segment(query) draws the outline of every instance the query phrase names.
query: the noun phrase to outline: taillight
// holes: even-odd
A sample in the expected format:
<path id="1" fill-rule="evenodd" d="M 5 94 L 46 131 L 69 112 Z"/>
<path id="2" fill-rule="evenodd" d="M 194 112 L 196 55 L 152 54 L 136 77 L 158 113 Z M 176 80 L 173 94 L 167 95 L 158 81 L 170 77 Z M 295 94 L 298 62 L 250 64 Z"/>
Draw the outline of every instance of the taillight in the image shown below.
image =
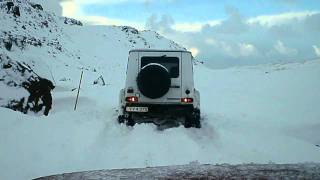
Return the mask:
<path id="1" fill-rule="evenodd" d="M 126 97 L 126 101 L 131 103 L 138 102 L 138 97 L 134 96 L 129 96 L 131 97 Z"/>
<path id="2" fill-rule="evenodd" d="M 193 98 L 181 98 L 181 102 L 184 103 L 193 103 Z"/>

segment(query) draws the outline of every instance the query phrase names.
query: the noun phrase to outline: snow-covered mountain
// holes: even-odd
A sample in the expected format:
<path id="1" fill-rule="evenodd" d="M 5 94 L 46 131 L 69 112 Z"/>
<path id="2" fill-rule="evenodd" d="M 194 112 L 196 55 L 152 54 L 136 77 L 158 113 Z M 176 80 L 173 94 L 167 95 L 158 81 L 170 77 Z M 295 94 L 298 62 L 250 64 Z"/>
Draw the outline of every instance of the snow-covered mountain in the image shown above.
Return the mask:
<path id="1" fill-rule="evenodd" d="M 180 49 L 184 48 L 152 31 L 141 31 L 128 27 L 106 26 L 85 26 L 79 21 L 57 16 L 28 1 L 12 0 L 14 5 L 8 10 L 7 1 L 0 0 L 0 101 L 2 106 L 22 104 L 21 99 L 28 97 L 28 92 L 23 85 L 39 76 L 49 79 L 56 85 L 53 94 L 53 108 L 48 117 L 31 113 L 25 114 L 0 107 L 0 179 L 28 179 L 52 174 L 99 169 L 105 169 L 187 164 L 193 162 L 216 164 L 217 163 L 283 163 L 320 162 L 320 122 L 319 104 L 320 100 L 320 61 L 280 65 L 258 66 L 213 70 L 200 64 L 195 67 L 195 83 L 201 94 L 201 104 L 203 129 L 186 129 L 180 126 L 159 131 L 154 124 L 140 124 L 130 128 L 117 123 L 118 94 L 124 83 L 128 50 L 135 48 Z M 76 94 L 73 90 L 78 87 L 81 70 L 85 71 L 77 111 L 73 111 Z M 105 86 L 93 83 L 102 76 L 105 82 Z M 15 7 L 19 8 L 20 15 Z"/>
<path id="2" fill-rule="evenodd" d="M 42 5 L 23 0 L 16 0 L 12 1 L 0 1 L 0 11 L 1 15 L 0 20 L 1 27 L 0 32 L 0 63 L 2 71 L 0 72 L 1 82 L 0 88 L 2 93 L 0 96 L 0 106 L 5 106 L 22 111 L 23 109 L 14 107 L 20 104 L 25 104 L 28 94 L 25 84 L 37 79 L 38 76 L 46 78 L 56 83 L 59 81 L 71 81 L 78 80 L 79 69 L 84 69 L 86 74 L 98 77 L 102 75 L 107 82 L 113 78 L 110 74 L 124 76 L 125 64 L 129 50 L 135 48 L 154 48 L 177 49 L 184 49 L 172 41 L 167 39 L 152 31 L 139 31 L 133 28 L 125 26 L 83 26 L 81 22 L 76 20 L 64 17 L 59 17 L 54 14 L 43 9 Z M 109 67 L 106 71 L 105 67 Z M 24 73 L 26 70 L 28 74 Z"/>

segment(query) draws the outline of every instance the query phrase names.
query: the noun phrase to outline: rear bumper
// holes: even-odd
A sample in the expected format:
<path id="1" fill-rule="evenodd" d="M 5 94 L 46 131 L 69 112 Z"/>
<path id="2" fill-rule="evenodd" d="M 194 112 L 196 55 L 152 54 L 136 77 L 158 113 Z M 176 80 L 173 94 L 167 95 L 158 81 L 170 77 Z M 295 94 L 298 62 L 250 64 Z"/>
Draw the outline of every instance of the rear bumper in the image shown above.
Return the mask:
<path id="1" fill-rule="evenodd" d="M 187 115 L 188 113 L 192 113 L 194 109 L 193 104 L 150 104 L 145 104 L 134 103 L 130 104 L 126 104 L 126 105 L 124 108 L 125 111 L 126 107 L 148 107 L 148 112 L 131 112 L 129 113 L 143 115 L 162 116 L 176 116 Z"/>

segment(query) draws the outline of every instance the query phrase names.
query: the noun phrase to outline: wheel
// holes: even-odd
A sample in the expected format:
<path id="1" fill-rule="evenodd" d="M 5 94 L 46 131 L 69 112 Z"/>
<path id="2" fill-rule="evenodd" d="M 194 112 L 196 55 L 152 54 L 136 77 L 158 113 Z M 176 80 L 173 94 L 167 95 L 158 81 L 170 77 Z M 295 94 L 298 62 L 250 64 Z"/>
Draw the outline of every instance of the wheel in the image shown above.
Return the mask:
<path id="1" fill-rule="evenodd" d="M 185 118 L 185 122 L 184 127 L 187 128 L 195 127 L 196 128 L 201 128 L 200 115 L 200 110 L 197 109 L 195 110 L 190 114 L 188 114 Z"/>
<path id="2" fill-rule="evenodd" d="M 118 116 L 118 123 L 120 124 L 124 123 L 128 126 L 134 126 L 136 122 L 134 120 L 131 115 L 122 115 Z"/>
<path id="3" fill-rule="evenodd" d="M 186 116 L 185 119 L 184 127 L 187 128 L 191 128 L 192 126 L 192 122 L 188 116 Z"/>
<path id="4" fill-rule="evenodd" d="M 118 118 L 118 123 L 121 124 L 125 122 L 125 116 L 123 115 L 119 115 Z"/>
<path id="5" fill-rule="evenodd" d="M 132 128 L 135 124 L 135 122 L 132 118 L 128 118 L 126 122 L 127 127 L 128 126 L 132 126 Z"/>
<path id="6" fill-rule="evenodd" d="M 196 109 L 193 113 L 192 117 L 193 115 L 194 127 L 197 128 L 201 128 L 201 124 L 200 120 L 201 118 L 200 113 L 201 115 L 200 110 Z"/>

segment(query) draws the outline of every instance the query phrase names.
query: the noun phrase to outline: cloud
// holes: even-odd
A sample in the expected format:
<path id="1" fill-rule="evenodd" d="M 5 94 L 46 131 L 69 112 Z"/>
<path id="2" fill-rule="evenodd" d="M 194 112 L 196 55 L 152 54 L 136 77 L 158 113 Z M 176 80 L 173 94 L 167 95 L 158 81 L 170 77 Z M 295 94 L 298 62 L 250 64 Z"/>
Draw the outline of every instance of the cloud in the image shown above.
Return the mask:
<path id="1" fill-rule="evenodd" d="M 285 4 L 286 5 L 293 6 L 297 4 L 298 0 L 278 0 L 279 2 Z"/>
<path id="2" fill-rule="evenodd" d="M 122 4 L 130 2 L 131 3 L 138 3 L 147 5 L 152 3 L 156 1 L 162 1 L 167 3 L 171 3 L 176 1 L 178 0 L 60 0 L 63 2 L 71 2 L 71 1 L 76 3 L 77 4 L 82 5 L 97 4 L 97 5 L 101 4 L 105 5 L 118 4 Z"/>
<path id="3" fill-rule="evenodd" d="M 254 45 L 245 43 L 240 43 L 239 46 L 239 51 L 241 56 L 246 57 L 247 57 L 255 53 L 256 53 L 256 49 Z"/>
<path id="4" fill-rule="evenodd" d="M 174 24 L 173 24 L 172 28 L 177 31 L 184 32 L 200 32 L 205 25 L 210 24 L 208 25 L 212 26 L 220 24 L 220 21 L 218 20 L 210 20 L 212 21 L 202 22 L 178 22 Z"/>
<path id="5" fill-rule="evenodd" d="M 315 45 L 311 46 L 313 47 L 315 53 L 319 58 L 320 56 L 320 47 L 318 47 Z"/>
<path id="6" fill-rule="evenodd" d="M 232 7 L 226 7 L 226 12 L 229 17 L 225 20 L 224 21 L 217 24 L 215 25 L 217 26 L 212 26 L 211 24 L 207 24 L 207 25 L 210 30 L 210 27 L 214 27 L 212 30 L 218 33 L 229 34 L 237 34 L 246 31 L 248 27 L 246 20 L 238 11 L 238 10 Z"/>
<path id="7" fill-rule="evenodd" d="M 223 26 L 220 27 L 220 32 L 226 33 L 230 33 L 234 32 L 235 33 L 246 28 L 247 24 L 259 24 L 265 26 L 271 27 L 277 25 L 288 23 L 290 23 L 295 20 L 303 20 L 310 16 L 314 15 L 319 13 L 319 11 L 314 11 L 292 12 L 284 13 L 273 15 L 263 15 L 245 19 L 235 8 L 231 7 L 226 7 L 226 11 L 229 16 L 229 18 L 225 20 Z M 171 24 L 171 28 L 177 31 L 184 32 L 199 32 L 208 25 L 211 26 L 221 25 L 222 20 L 207 20 L 209 21 L 197 22 L 176 22 L 173 24 Z M 148 20 L 152 17 L 154 21 L 158 19 L 157 15 L 151 15 Z M 158 31 L 161 29 L 160 27 L 156 28 L 153 29 Z M 147 28 L 152 29 L 148 25 Z M 169 15 L 164 15 L 167 16 Z"/>
<path id="8" fill-rule="evenodd" d="M 152 14 L 147 20 L 146 25 L 145 25 L 147 29 L 152 29 L 150 30 L 158 31 L 162 33 L 169 33 L 173 31 L 173 27 L 172 26 L 174 25 L 174 21 L 172 17 L 168 15 L 162 15 L 161 18 L 157 18 L 159 17 L 155 14 Z"/>
<path id="9" fill-rule="evenodd" d="M 90 4 L 118 4 L 125 3 L 130 1 L 132 2 L 134 2 L 132 1 L 137 2 L 143 3 L 148 0 L 61 0 L 64 2 L 73 2 L 77 4 L 85 5 Z"/>
<path id="10" fill-rule="evenodd" d="M 62 8 L 62 16 L 69 17 L 75 17 L 80 9 L 80 7 L 73 1 L 62 1 L 60 4 Z"/>
<path id="11" fill-rule="evenodd" d="M 208 24 L 202 25 L 200 30 L 190 32 L 182 31 L 172 28 L 172 30 L 162 34 L 170 38 L 187 47 L 196 47 L 198 50 L 197 58 L 214 68 L 220 68 L 238 65 L 254 65 L 268 63 L 280 63 L 296 61 L 297 62 L 305 60 L 319 54 L 319 47 L 314 45 L 320 43 L 320 13 L 316 12 L 309 12 L 285 13 L 276 15 L 252 17 L 248 18 L 242 16 L 240 12 L 233 8 L 227 8 L 228 18 L 224 19 L 213 25 Z"/>
<path id="12" fill-rule="evenodd" d="M 90 1 L 84 0 L 64 0 L 61 4 L 63 7 L 63 15 L 81 20 L 88 24 L 111 25 L 127 25 L 135 27 L 140 30 L 145 29 L 150 29 L 154 30 L 186 47 L 200 60 L 214 68 L 221 68 L 238 65 L 253 65 L 267 63 L 279 63 L 295 61 L 301 61 L 316 55 L 319 56 L 319 49 L 320 35 L 320 13 L 316 11 L 288 12 L 279 14 L 258 16 L 256 17 L 245 17 L 236 8 L 230 7 L 225 8 L 228 17 L 224 19 L 215 19 L 199 22 L 182 21 L 177 21 L 169 14 L 160 15 L 154 14 L 148 17 L 145 22 L 140 21 L 136 22 L 122 19 L 118 19 L 99 16 L 89 16 L 81 11 L 81 6 L 92 3 L 110 4 L 130 2 L 127 0 L 109 0 L 105 1 L 101 0 L 94 0 Z M 133 0 L 132 2 L 141 3 L 142 6 L 147 6 L 155 2 L 155 0 Z M 169 3 L 174 1 L 166 0 L 162 0 Z"/>
<path id="13" fill-rule="evenodd" d="M 62 7 L 62 15 L 66 17 L 69 17 L 74 18 L 80 20 L 86 24 L 95 25 L 126 25 L 135 27 L 138 29 L 142 29 L 144 28 L 144 23 L 129 21 L 121 19 L 109 18 L 102 16 L 93 16 L 87 15 L 81 11 L 81 3 L 87 3 L 92 2 L 90 3 L 96 2 L 97 4 L 98 0 L 90 1 L 85 1 L 69 0 L 62 0 L 60 4 Z M 114 1 L 109 1 L 107 2 L 103 2 L 105 3 L 111 3 Z M 113 2 L 116 3 L 116 1 Z M 100 3 L 102 3 L 102 2 L 98 2 Z"/>
<path id="14" fill-rule="evenodd" d="M 217 43 L 217 41 L 213 38 L 207 38 L 203 41 L 208 45 L 216 45 Z"/>
<path id="15" fill-rule="evenodd" d="M 277 42 L 274 46 L 275 50 L 281 54 L 284 55 L 295 55 L 297 54 L 297 50 L 292 48 L 286 47 L 283 43 L 282 41 L 277 41 Z"/>
<path id="16" fill-rule="evenodd" d="M 283 13 L 275 15 L 263 15 L 247 19 L 248 23 L 258 23 L 262 25 L 271 27 L 272 26 L 286 23 L 290 23 L 293 20 L 303 20 L 309 16 L 319 13 L 318 11 L 306 11 L 302 12 L 293 12 Z"/>

